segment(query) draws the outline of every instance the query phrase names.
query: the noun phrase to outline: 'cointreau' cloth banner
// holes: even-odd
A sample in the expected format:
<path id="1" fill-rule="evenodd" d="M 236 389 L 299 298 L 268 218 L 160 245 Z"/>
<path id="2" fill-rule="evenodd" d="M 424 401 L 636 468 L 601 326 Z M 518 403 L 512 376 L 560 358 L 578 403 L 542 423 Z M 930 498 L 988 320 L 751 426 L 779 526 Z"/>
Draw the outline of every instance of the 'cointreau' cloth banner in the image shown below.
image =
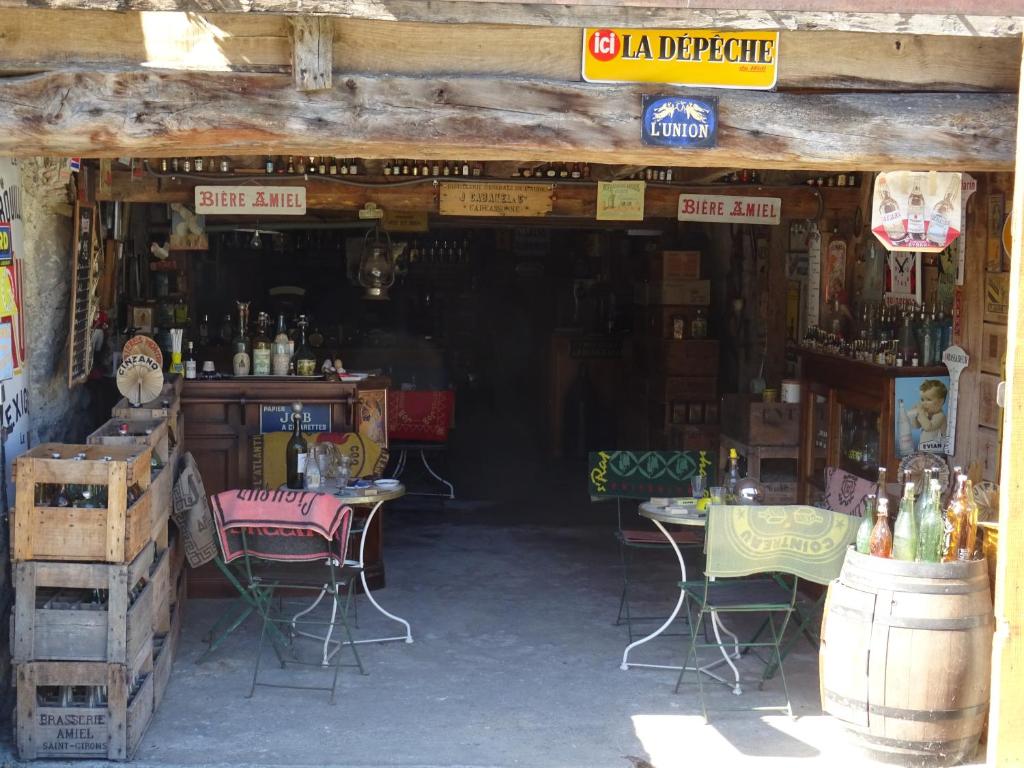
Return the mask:
<path id="1" fill-rule="evenodd" d="M 709 507 L 706 538 L 707 572 L 709 576 L 741 576 L 762 572 L 786 572 L 819 584 L 826 584 L 838 576 L 848 545 L 854 541 L 861 519 L 809 506 L 738 506 L 714 505 Z"/>
<path id="2" fill-rule="evenodd" d="M 877 238 L 889 251 L 911 251 L 940 252 L 952 244 L 960 234 L 961 222 L 961 198 L 962 174 L 958 172 L 926 172 L 898 171 L 877 174 L 874 187 L 871 228 Z"/>
<path id="3" fill-rule="evenodd" d="M 648 498 L 653 497 L 688 497 L 691 493 L 690 481 L 695 475 L 705 476 L 705 485 L 714 484 L 714 467 L 707 451 L 600 451 L 590 453 L 588 457 L 589 492 L 592 497 Z"/>
<path id="4" fill-rule="evenodd" d="M 332 495 L 302 491 L 275 491 L 256 489 L 224 491 L 212 497 L 214 518 L 226 563 L 247 553 L 261 559 L 292 561 L 321 559 L 329 553 L 331 541 L 339 541 L 341 548 L 339 555 L 343 558 L 351 521 L 351 508 Z"/>

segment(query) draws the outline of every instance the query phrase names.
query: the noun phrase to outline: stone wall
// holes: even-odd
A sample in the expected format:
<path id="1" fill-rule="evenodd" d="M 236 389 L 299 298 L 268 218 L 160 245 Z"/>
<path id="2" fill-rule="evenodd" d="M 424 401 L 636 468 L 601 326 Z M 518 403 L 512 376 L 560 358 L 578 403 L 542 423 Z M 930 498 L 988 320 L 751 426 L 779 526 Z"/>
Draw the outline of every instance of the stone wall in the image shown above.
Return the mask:
<path id="1" fill-rule="evenodd" d="M 30 445 L 51 441 L 75 441 L 83 439 L 89 422 L 86 410 L 88 395 L 83 387 L 69 389 L 67 381 L 68 358 L 67 347 L 70 288 L 72 274 L 71 255 L 72 215 L 67 186 L 59 181 L 60 160 L 49 158 L 21 159 L 24 242 L 23 310 L 25 318 L 29 379 Z"/>

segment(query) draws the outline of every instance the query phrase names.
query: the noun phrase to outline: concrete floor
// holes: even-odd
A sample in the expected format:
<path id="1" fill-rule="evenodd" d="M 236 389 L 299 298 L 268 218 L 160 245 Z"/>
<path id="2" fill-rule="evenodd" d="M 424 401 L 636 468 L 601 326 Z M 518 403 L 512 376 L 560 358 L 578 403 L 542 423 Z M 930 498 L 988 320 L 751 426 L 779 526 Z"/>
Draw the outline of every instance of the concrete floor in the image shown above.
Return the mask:
<path id="1" fill-rule="evenodd" d="M 329 706 L 327 693 L 262 688 L 246 700 L 257 639 L 255 620 L 250 622 L 207 661 L 197 666 L 204 631 L 226 607 L 225 601 L 189 601 L 183 639 L 167 694 L 135 758 L 139 766 L 254 766 L 510 768 L 672 768 L 704 763 L 717 766 L 861 765 L 870 763 L 847 745 L 840 728 L 818 708 L 817 654 L 803 642 L 785 663 L 797 717 L 746 711 L 715 714 L 704 724 L 695 687 L 673 694 L 674 671 L 618 668 L 627 630 L 613 625 L 621 581 L 611 506 L 587 508 L 572 526 L 564 505 L 546 521 L 514 524 L 514 509 L 461 504 L 444 512 L 410 508 L 389 510 L 386 529 L 388 587 L 377 594 L 383 606 L 411 621 L 416 642 L 360 646 L 368 676 L 343 669 L 337 705 Z M 668 610 L 678 573 L 668 552 L 644 553 L 643 593 L 652 597 L 640 610 Z M 781 687 L 775 679 L 762 694 L 751 685 L 741 698 L 713 684 L 710 707 L 780 703 Z M 684 639 L 662 637 L 639 651 L 633 661 L 680 663 Z M 394 634 L 394 627 L 360 599 L 358 635 Z M 327 672 L 269 666 L 268 678 L 323 683 Z M 752 676 L 753 660 L 743 664 Z"/>

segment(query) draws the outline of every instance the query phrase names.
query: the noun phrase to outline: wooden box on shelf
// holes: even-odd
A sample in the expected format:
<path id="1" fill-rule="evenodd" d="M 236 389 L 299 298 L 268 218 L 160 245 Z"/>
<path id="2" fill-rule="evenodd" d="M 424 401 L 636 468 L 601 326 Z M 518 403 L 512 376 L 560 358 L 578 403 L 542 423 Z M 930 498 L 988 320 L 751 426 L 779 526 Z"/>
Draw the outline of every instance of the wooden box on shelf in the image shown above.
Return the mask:
<path id="1" fill-rule="evenodd" d="M 766 403 L 756 396 L 739 394 L 725 394 L 722 400 L 721 420 L 723 433 L 747 445 L 756 446 L 785 445 L 794 447 L 799 443 L 800 404 L 774 402 Z"/>
<path id="2" fill-rule="evenodd" d="M 16 597 L 13 624 L 13 660 L 17 663 L 50 660 L 102 661 L 127 665 L 150 643 L 154 628 L 154 609 L 158 590 L 149 575 L 154 561 L 154 547 L 150 543 L 128 566 L 92 563 L 22 562 L 14 564 Z M 106 603 L 90 603 L 93 592 L 101 590 L 107 593 Z M 132 597 L 141 581 L 145 585 Z M 166 588 L 162 599 L 166 602 Z"/>
<path id="3" fill-rule="evenodd" d="M 151 508 L 152 496 L 147 492 L 151 478 L 151 448 L 144 446 L 122 446 L 43 444 L 16 459 L 15 472 L 17 490 L 15 506 L 13 560 L 91 561 L 124 564 L 132 562 L 150 540 L 152 528 Z M 106 507 L 53 506 L 50 491 L 65 486 L 92 486 L 106 496 Z M 134 487 L 140 495 L 129 505 L 130 490 Z M 37 504 L 37 489 L 41 495 Z"/>
<path id="4" fill-rule="evenodd" d="M 167 464 L 171 448 L 169 444 L 168 423 L 167 418 L 153 419 L 125 419 L 113 418 L 103 424 L 86 438 L 87 443 L 93 445 L 148 446 L 152 448 L 153 452 L 160 464 Z M 122 432 L 122 427 L 127 427 L 127 432 Z"/>

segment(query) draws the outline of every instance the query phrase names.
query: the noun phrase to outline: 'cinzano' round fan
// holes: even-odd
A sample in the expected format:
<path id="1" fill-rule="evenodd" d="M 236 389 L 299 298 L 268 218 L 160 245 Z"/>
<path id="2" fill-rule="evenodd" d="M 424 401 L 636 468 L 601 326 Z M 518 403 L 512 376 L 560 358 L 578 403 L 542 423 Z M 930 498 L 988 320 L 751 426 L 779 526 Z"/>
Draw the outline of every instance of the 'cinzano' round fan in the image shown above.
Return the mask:
<path id="1" fill-rule="evenodd" d="M 123 358 L 117 370 L 116 380 L 118 389 L 132 404 L 137 406 L 143 403 L 151 401 L 160 395 L 163 386 L 164 378 L 161 366 L 154 358 L 143 354 L 135 354 Z"/>

